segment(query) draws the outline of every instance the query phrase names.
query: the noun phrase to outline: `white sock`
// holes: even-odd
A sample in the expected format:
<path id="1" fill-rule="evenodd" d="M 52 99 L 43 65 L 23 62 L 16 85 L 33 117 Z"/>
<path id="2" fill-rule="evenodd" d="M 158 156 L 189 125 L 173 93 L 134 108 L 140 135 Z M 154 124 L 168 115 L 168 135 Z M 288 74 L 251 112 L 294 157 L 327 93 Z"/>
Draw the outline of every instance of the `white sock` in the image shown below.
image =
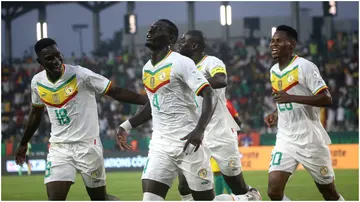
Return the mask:
<path id="1" fill-rule="evenodd" d="M 192 194 L 187 194 L 189 195 L 181 195 L 182 201 L 194 201 L 193 196 L 192 198 Z"/>
<path id="2" fill-rule="evenodd" d="M 292 201 L 284 194 L 282 201 Z"/>
<path id="3" fill-rule="evenodd" d="M 212 200 L 215 201 L 235 201 L 234 197 L 230 196 L 232 195 L 226 194 L 222 194 L 220 195 L 214 196 L 216 197 Z"/>
<path id="4" fill-rule="evenodd" d="M 338 200 L 339 201 L 345 201 L 345 200 L 341 194 L 338 195 L 340 196 Z"/>
<path id="5" fill-rule="evenodd" d="M 249 201 L 249 196 L 246 194 L 242 195 L 238 195 L 230 194 L 232 195 L 226 194 L 220 194 L 222 195 L 217 195 L 214 199 L 213 201 Z"/>
<path id="6" fill-rule="evenodd" d="M 155 194 L 149 192 L 145 192 L 144 194 L 143 192 L 143 201 L 164 201 L 164 198 L 161 197 Z"/>

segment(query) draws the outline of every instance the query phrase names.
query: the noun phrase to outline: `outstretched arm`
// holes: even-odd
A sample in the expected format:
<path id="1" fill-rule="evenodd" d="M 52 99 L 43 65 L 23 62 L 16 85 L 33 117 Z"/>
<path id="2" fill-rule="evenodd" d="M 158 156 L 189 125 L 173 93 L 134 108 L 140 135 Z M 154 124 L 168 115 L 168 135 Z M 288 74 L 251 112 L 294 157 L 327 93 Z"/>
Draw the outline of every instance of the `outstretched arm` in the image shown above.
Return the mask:
<path id="1" fill-rule="evenodd" d="M 127 144 L 127 134 L 131 129 L 136 127 L 148 121 L 152 118 L 150 102 L 147 102 L 138 112 L 119 126 L 117 131 L 116 138 L 118 144 L 121 150 L 130 150 L 131 146 Z"/>
<path id="2" fill-rule="evenodd" d="M 147 103 L 148 101 L 148 99 L 146 95 L 142 95 L 129 90 L 124 88 L 119 87 L 115 85 L 111 85 L 105 95 L 107 95 L 116 100 L 120 102 L 124 102 L 132 104 L 143 105 Z"/>
<path id="3" fill-rule="evenodd" d="M 285 92 L 286 91 L 281 91 L 274 93 L 273 92 L 274 100 L 278 103 L 287 103 L 292 102 L 302 104 L 304 104 L 317 107 L 326 107 L 331 105 L 332 103 L 332 98 L 328 90 L 324 88 L 324 90 L 317 94 L 312 96 L 308 96 L 290 95 Z"/>

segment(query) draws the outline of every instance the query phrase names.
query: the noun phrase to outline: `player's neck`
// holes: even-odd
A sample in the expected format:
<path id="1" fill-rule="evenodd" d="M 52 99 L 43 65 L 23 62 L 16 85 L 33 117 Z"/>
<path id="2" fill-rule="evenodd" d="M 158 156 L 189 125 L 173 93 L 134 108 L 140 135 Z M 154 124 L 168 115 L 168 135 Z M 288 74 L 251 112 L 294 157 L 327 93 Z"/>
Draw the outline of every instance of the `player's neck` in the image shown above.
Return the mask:
<path id="1" fill-rule="evenodd" d="M 201 52 L 197 53 L 194 53 L 193 57 L 192 55 L 192 60 L 193 60 L 195 64 L 197 64 L 202 60 L 205 55 L 205 53 Z"/>
<path id="2" fill-rule="evenodd" d="M 289 64 L 291 61 L 293 57 L 293 54 L 291 54 L 285 57 L 279 58 L 278 57 L 279 69 L 281 70 L 285 69 Z"/>
<path id="3" fill-rule="evenodd" d="M 170 49 L 169 47 L 166 47 L 160 50 L 156 50 L 152 51 L 151 62 L 153 66 L 154 66 L 160 62 L 161 60 L 165 58 L 168 53 L 169 53 Z"/>

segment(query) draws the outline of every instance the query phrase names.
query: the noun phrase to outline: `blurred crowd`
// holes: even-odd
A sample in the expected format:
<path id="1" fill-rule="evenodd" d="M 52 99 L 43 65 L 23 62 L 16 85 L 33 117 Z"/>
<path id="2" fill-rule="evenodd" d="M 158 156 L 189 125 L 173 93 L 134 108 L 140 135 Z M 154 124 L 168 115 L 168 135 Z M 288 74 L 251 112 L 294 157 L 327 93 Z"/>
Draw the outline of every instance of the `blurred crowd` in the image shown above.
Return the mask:
<path id="1" fill-rule="evenodd" d="M 269 38 L 262 38 L 253 43 L 243 40 L 229 44 L 214 42 L 208 44 L 209 54 L 214 55 L 223 60 L 227 67 L 229 83 L 227 90 L 227 98 L 232 101 L 242 120 L 244 133 L 255 131 L 261 133 L 268 133 L 276 131 L 265 126 L 263 119 L 266 115 L 274 111 L 275 105 L 271 97 L 271 88 L 269 80 L 269 70 L 273 64 L 269 48 Z M 310 40 L 304 44 L 297 44 L 296 54 L 313 62 L 319 67 L 322 76 L 328 85 L 333 99 L 333 105 L 321 111 L 323 123 L 328 131 L 358 131 L 358 70 L 358 44 L 351 44 L 355 47 L 353 51 L 347 51 L 342 42 L 334 39 L 326 42 L 324 51 L 320 48 L 316 42 Z M 30 90 L 30 82 L 32 77 L 43 69 L 30 57 L 25 57 L 17 64 L 9 65 L 2 62 L 2 141 L 18 141 L 23 133 L 31 105 Z M 149 60 L 149 52 L 145 47 L 135 49 L 134 57 L 126 51 L 120 54 L 109 53 L 108 57 L 98 58 L 83 56 L 68 58 L 64 61 L 69 64 L 78 64 L 94 71 L 108 78 L 121 87 L 125 87 L 144 94 L 141 77 L 142 66 Z M 102 140 L 110 140 L 115 133 L 117 126 L 138 110 L 138 106 L 117 102 L 106 96 L 97 97 L 98 105 L 100 132 Z M 38 130 L 32 139 L 32 143 L 44 143 L 48 142 L 50 131 L 49 117 L 45 115 Z M 151 121 L 131 132 L 135 135 L 129 136 L 140 142 L 146 142 L 140 145 L 147 144 L 150 138 L 151 130 Z"/>

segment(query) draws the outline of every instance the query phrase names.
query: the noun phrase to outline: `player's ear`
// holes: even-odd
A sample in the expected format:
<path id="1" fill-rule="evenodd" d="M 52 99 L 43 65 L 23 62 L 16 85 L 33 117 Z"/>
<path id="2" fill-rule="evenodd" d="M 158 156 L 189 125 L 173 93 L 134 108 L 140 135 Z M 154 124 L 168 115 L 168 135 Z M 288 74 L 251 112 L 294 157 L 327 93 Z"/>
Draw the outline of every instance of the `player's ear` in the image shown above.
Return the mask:
<path id="1" fill-rule="evenodd" d="M 36 61 L 41 65 L 42 65 L 42 63 L 39 57 L 35 59 L 37 60 Z"/>
<path id="2" fill-rule="evenodd" d="M 293 49 L 295 49 L 296 45 L 296 41 L 294 40 L 290 40 L 290 43 Z"/>

